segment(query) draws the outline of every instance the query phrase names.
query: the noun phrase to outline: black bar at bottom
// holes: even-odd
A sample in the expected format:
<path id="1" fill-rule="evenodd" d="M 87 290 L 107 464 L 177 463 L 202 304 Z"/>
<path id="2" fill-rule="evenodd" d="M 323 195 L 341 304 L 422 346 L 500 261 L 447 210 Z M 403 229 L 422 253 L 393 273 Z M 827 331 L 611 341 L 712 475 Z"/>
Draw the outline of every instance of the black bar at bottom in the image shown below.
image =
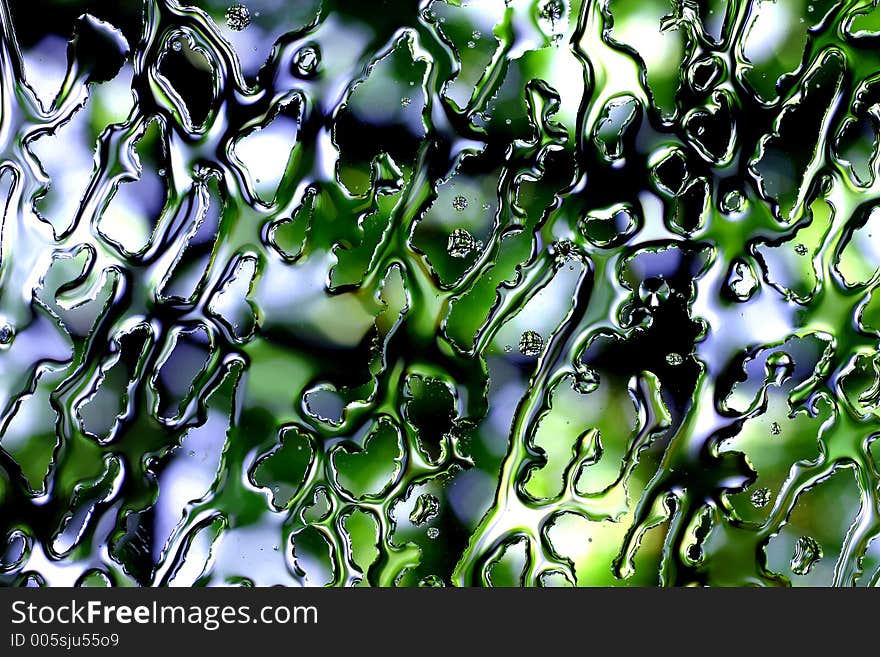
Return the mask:
<path id="1" fill-rule="evenodd" d="M 809 628 L 862 627 L 873 607 L 868 591 L 803 590 L 783 591 L 732 589 L 524 589 L 298 589 L 276 588 L 244 589 L 0 589 L 0 655 L 81 653 L 133 655 L 175 655 L 192 646 L 222 654 L 285 655 L 317 650 L 320 655 L 344 654 L 350 650 L 371 655 L 428 652 L 479 654 L 490 647 L 493 655 L 509 649 L 514 656 L 533 649 L 542 653 L 598 651 L 664 653 L 718 645 L 734 638 L 767 642 L 770 638 L 784 639 L 787 651 L 812 634 Z"/>

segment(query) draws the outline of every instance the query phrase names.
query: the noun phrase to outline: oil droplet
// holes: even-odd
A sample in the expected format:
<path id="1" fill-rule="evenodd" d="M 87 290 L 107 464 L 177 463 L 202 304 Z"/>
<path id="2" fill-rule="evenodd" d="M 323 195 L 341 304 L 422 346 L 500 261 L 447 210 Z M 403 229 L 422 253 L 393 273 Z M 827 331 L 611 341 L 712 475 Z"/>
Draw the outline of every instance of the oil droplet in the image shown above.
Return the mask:
<path id="1" fill-rule="evenodd" d="M 251 21 L 251 17 L 249 9 L 244 4 L 236 4 L 231 6 L 227 9 L 225 14 L 227 25 L 232 31 L 241 31 L 248 27 Z"/>
<path id="2" fill-rule="evenodd" d="M 528 357 L 534 357 L 539 355 L 543 349 L 544 343 L 542 336 L 536 332 L 531 330 L 527 330 L 522 335 L 519 344 L 520 353 Z"/>
<path id="3" fill-rule="evenodd" d="M 807 575 L 813 567 L 823 556 L 822 548 L 814 538 L 807 536 L 802 536 L 796 542 L 794 555 L 791 560 L 791 569 L 794 574 L 801 576 Z"/>

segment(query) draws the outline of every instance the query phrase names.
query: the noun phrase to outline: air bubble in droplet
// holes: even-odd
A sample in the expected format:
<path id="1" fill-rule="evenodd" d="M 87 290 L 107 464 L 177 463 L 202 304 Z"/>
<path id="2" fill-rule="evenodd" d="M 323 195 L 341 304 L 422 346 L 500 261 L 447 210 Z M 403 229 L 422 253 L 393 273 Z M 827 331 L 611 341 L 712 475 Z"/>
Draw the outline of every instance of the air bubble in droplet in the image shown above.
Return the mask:
<path id="1" fill-rule="evenodd" d="M 794 555 L 791 560 L 791 570 L 796 575 L 803 576 L 808 574 L 816 563 L 822 558 L 823 554 L 822 548 L 814 538 L 807 536 L 802 536 L 796 542 Z"/>
<path id="2" fill-rule="evenodd" d="M 411 103 L 411 98 L 409 97 L 402 97 L 401 100 L 401 106 L 405 108 L 409 106 Z"/>
<path id="3" fill-rule="evenodd" d="M 675 352 L 672 352 L 666 355 L 666 362 L 671 366 L 677 366 L 681 365 L 684 361 L 683 357 L 679 354 Z"/>
<path id="4" fill-rule="evenodd" d="M 429 539 L 436 539 L 439 535 L 440 533 L 438 528 L 434 527 L 430 527 L 429 529 L 428 527 L 426 534 Z"/>
<path id="5" fill-rule="evenodd" d="M 799 243 L 794 246 L 795 251 L 798 255 L 802 256 L 807 255 L 808 251 L 807 247 L 803 244 Z"/>
<path id="6" fill-rule="evenodd" d="M 781 428 L 778 422 L 774 421 L 775 422 L 772 422 L 770 427 L 770 431 L 772 435 L 777 436 L 781 434 Z"/>
<path id="7" fill-rule="evenodd" d="M 227 26 L 234 31 L 241 31 L 248 27 L 251 21 L 251 17 L 249 9 L 244 4 L 236 4 L 229 7 L 226 11 L 225 15 Z"/>
<path id="8" fill-rule="evenodd" d="M 520 353 L 528 357 L 538 356 L 544 348 L 544 342 L 542 336 L 536 332 L 531 330 L 527 330 L 522 335 L 519 344 Z"/>
<path id="9" fill-rule="evenodd" d="M 468 206 L 468 201 L 464 196 L 460 195 L 456 195 L 453 199 L 452 206 L 456 211 L 461 212 L 465 210 Z"/>

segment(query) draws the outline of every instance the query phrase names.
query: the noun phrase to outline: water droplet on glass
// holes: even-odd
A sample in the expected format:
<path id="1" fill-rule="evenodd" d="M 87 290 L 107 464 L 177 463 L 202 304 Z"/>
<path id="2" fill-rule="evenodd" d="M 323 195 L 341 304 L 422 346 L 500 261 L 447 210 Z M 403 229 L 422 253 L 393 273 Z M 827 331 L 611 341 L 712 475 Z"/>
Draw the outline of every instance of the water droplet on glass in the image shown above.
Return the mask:
<path id="1" fill-rule="evenodd" d="M 667 282 L 660 276 L 655 278 L 649 278 L 642 282 L 639 288 L 639 297 L 645 305 L 652 308 L 656 308 L 669 299 L 671 295 L 671 290 Z"/>
<path id="2" fill-rule="evenodd" d="M 775 352 L 768 357 L 766 365 L 769 373 L 771 374 L 771 378 L 776 385 L 780 385 L 790 377 L 794 371 L 794 362 L 790 355 L 785 352 Z"/>
<path id="3" fill-rule="evenodd" d="M 2 323 L 0 326 L 0 345 L 5 346 L 11 344 L 14 338 L 15 334 L 14 328 L 10 324 L 6 323 Z"/>
<path id="4" fill-rule="evenodd" d="M 583 256 L 577 245 L 572 240 L 564 239 L 554 243 L 552 249 L 555 265 L 559 268 L 570 261 L 582 261 Z"/>
<path id="5" fill-rule="evenodd" d="M 741 212 L 745 206 L 745 198 L 739 190 L 731 190 L 724 195 L 721 204 L 721 210 L 727 214 L 731 214 Z"/>
<path id="6" fill-rule="evenodd" d="M 750 501 L 755 508 L 763 508 L 770 502 L 771 496 L 770 490 L 767 488 L 758 488 L 750 495 Z"/>
<path id="7" fill-rule="evenodd" d="M 565 7 L 562 0 L 548 0 L 541 5 L 540 14 L 541 18 L 550 21 L 553 25 L 560 20 L 564 13 Z"/>
<path id="8" fill-rule="evenodd" d="M 464 258 L 477 248 L 477 243 L 474 237 L 467 231 L 463 229 L 454 229 L 448 238 L 447 247 L 447 251 L 450 256 L 456 258 Z"/>
<path id="9" fill-rule="evenodd" d="M 818 561 L 822 558 L 823 554 L 820 544 L 813 538 L 809 536 L 802 536 L 797 541 L 795 547 L 795 552 L 791 560 L 791 570 L 796 575 L 803 576 L 807 575 Z"/>
<path id="10" fill-rule="evenodd" d="M 522 335 L 519 344 L 519 350 L 522 355 L 529 357 L 534 357 L 539 355 L 543 349 L 544 343 L 542 336 L 536 332 L 531 330 L 527 330 Z"/>
<path id="11" fill-rule="evenodd" d="M 600 382 L 600 378 L 597 372 L 592 368 L 582 363 L 578 363 L 575 369 L 575 375 L 572 384 L 572 388 L 577 392 L 581 394 L 588 394 L 594 391 L 598 388 Z"/>
<path id="12" fill-rule="evenodd" d="M 439 501 L 437 497 L 431 494 L 426 493 L 419 496 L 409 518 L 413 525 L 419 526 L 429 522 L 437 517 L 439 513 Z"/>
<path id="13" fill-rule="evenodd" d="M 236 4 L 231 6 L 226 10 L 225 15 L 227 26 L 234 31 L 241 31 L 248 27 L 251 21 L 251 17 L 249 9 L 244 4 Z"/>
<path id="14" fill-rule="evenodd" d="M 294 55 L 292 62 L 294 73 L 300 77 L 307 78 L 314 76 L 320 63 L 321 56 L 318 47 L 313 45 L 307 45 L 300 48 Z"/>
<path id="15" fill-rule="evenodd" d="M 742 302 L 748 301 L 757 289 L 758 285 L 758 281 L 752 268 L 748 262 L 742 260 L 738 260 L 733 263 L 727 283 L 727 287 L 731 294 L 737 301 Z"/>

